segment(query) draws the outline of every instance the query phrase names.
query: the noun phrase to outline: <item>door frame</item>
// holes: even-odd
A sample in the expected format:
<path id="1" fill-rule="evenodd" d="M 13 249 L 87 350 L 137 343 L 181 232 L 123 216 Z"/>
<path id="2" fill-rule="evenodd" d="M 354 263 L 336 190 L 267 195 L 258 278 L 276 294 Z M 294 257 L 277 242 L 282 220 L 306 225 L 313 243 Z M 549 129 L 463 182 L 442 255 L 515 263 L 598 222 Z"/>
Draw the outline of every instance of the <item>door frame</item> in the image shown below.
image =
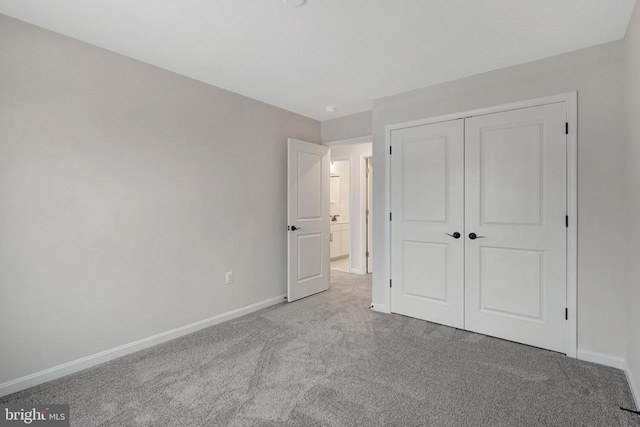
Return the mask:
<path id="1" fill-rule="evenodd" d="M 387 218 L 391 211 L 391 137 L 393 131 L 408 128 L 437 123 L 539 106 L 560 103 L 565 103 L 567 112 L 568 129 L 567 142 L 567 212 L 570 221 L 567 230 L 567 278 L 566 287 L 568 316 L 567 323 L 567 356 L 577 359 L 577 272 L 578 206 L 577 193 L 578 179 L 577 170 L 578 128 L 577 124 L 578 114 L 578 92 L 574 91 L 556 95 L 532 99 L 442 115 L 385 126 L 385 198 L 384 205 Z M 385 239 L 384 250 L 384 283 L 391 283 L 392 276 L 391 271 L 391 220 L 384 220 Z M 374 306 L 374 310 L 391 314 L 391 291 L 390 286 L 385 286 L 385 306 Z"/>
<path id="2" fill-rule="evenodd" d="M 363 179 L 364 184 L 365 206 L 365 253 L 364 274 L 371 274 L 373 271 L 373 247 L 372 243 L 373 229 L 373 179 L 369 176 L 373 174 L 369 169 L 373 169 L 373 156 L 364 156 L 364 171 L 365 175 Z M 370 255 L 366 255 L 368 251 Z M 371 233 L 368 232 L 371 228 Z"/>

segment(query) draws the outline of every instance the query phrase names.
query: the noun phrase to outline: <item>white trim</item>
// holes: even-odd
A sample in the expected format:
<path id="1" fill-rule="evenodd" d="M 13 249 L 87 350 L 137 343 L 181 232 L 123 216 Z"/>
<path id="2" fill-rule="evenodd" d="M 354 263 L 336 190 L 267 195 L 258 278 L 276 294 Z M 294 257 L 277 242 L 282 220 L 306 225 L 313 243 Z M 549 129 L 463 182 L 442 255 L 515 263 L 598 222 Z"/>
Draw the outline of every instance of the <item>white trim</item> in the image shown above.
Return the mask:
<path id="1" fill-rule="evenodd" d="M 567 306 L 569 313 L 567 330 L 568 337 L 567 356 L 577 358 L 577 240 L 578 236 L 577 227 L 578 210 L 577 195 L 577 148 L 578 144 L 577 105 L 578 95 L 576 91 L 561 94 L 460 112 L 400 123 L 385 126 L 385 210 L 384 215 L 388 216 L 391 209 L 391 159 L 389 153 L 392 131 L 396 130 L 496 113 L 556 103 L 566 103 L 567 109 L 567 119 L 569 123 L 569 134 L 567 138 L 567 213 L 569 217 L 569 226 L 567 232 Z M 385 305 L 391 309 L 391 293 L 388 285 L 391 278 L 391 230 L 390 221 L 385 218 L 384 269 Z"/>
<path id="2" fill-rule="evenodd" d="M 373 159 L 373 149 L 372 151 L 372 155 L 363 157 L 364 162 L 363 167 L 364 176 L 363 181 L 363 207 L 364 219 L 363 224 L 364 230 L 363 239 L 364 249 L 363 253 L 364 257 L 363 262 L 363 274 L 367 274 L 374 269 L 369 266 L 369 260 L 373 261 L 373 248 L 372 239 L 373 231 L 371 237 L 369 234 L 369 226 L 368 222 L 372 221 L 373 217 L 373 188 L 369 188 L 369 166 L 372 167 Z M 370 205 L 372 205 L 368 216 L 366 211 L 369 210 Z M 371 230 L 373 230 L 373 225 L 371 223 Z M 369 199 L 369 193 L 371 193 L 371 197 Z M 370 255 L 366 255 L 368 251 Z"/>
<path id="3" fill-rule="evenodd" d="M 462 119 L 496 113 L 521 109 L 550 104 L 565 102 L 571 103 L 573 100 L 577 100 L 577 92 L 570 92 L 562 94 L 537 98 L 511 103 L 492 106 L 460 112 L 442 115 L 395 124 L 386 125 L 385 128 L 387 134 L 394 130 L 402 129 L 430 124 Z"/>
<path id="4" fill-rule="evenodd" d="M 636 410 L 640 410 L 640 390 L 637 386 L 637 384 L 634 380 L 628 364 L 625 359 L 624 364 L 624 371 L 635 402 Z"/>
<path id="5" fill-rule="evenodd" d="M 25 376 L 0 384 L 0 397 L 62 377 L 94 366 L 162 343 L 232 319 L 284 302 L 285 294 L 277 297 L 269 299 L 218 315 L 158 334 L 110 349 Z"/>
<path id="6" fill-rule="evenodd" d="M 387 306 L 380 304 L 372 303 L 372 307 L 373 311 L 379 312 L 387 314 L 390 314 L 390 312 L 387 307 Z"/>
<path id="7" fill-rule="evenodd" d="M 577 159 L 578 153 L 578 92 L 572 92 L 565 95 L 567 106 L 567 120 L 569 124 L 569 134 L 567 138 L 567 180 L 566 184 L 567 212 L 569 219 L 569 226 L 567 230 L 567 278 L 567 307 L 569 315 L 567 328 L 568 336 L 567 356 L 576 358 L 578 345 L 577 320 L 578 306 L 577 308 L 578 266 L 578 165 Z"/>
<path id="8" fill-rule="evenodd" d="M 357 137 L 346 139 L 326 142 L 322 144 L 329 147 L 336 147 L 340 146 L 356 144 L 365 143 L 372 143 L 373 139 L 372 135 L 366 135 L 364 136 Z"/>
<path id="9" fill-rule="evenodd" d="M 582 349 L 577 349 L 577 359 L 580 360 L 599 364 L 619 369 L 624 369 L 624 359 L 620 357 L 613 356 L 596 352 L 594 352 Z"/>
<path id="10" fill-rule="evenodd" d="M 391 210 L 391 157 L 390 153 L 391 141 L 391 136 L 392 130 L 401 128 L 400 125 L 387 125 L 385 128 L 385 149 L 384 153 L 385 175 L 385 197 L 384 204 L 385 208 L 382 214 L 382 218 L 384 225 L 384 229 L 385 241 L 382 246 L 384 247 L 384 279 L 383 284 L 385 304 L 382 305 L 386 313 L 391 313 L 391 247 L 392 243 L 391 224 L 389 218 Z M 377 265 L 374 265 L 374 273 L 379 274 L 379 269 Z"/>
<path id="11" fill-rule="evenodd" d="M 372 158 L 372 151 L 370 156 L 362 154 L 358 156 L 360 176 L 359 177 L 360 186 L 358 190 L 360 196 L 358 201 L 359 205 L 360 226 L 358 244 L 360 251 L 360 265 L 363 267 L 359 269 L 351 269 L 351 273 L 363 275 L 366 274 L 367 262 L 366 251 L 367 253 L 367 220 L 366 216 L 367 204 L 367 185 L 366 158 Z M 350 237 L 353 241 L 353 236 Z"/>

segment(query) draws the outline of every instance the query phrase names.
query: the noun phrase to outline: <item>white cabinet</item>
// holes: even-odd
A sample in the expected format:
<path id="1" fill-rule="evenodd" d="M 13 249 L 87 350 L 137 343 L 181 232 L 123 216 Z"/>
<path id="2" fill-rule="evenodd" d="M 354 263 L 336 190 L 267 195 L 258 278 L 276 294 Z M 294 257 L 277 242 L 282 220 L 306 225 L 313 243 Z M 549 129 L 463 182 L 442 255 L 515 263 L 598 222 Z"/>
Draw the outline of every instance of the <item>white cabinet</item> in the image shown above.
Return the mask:
<path id="1" fill-rule="evenodd" d="M 332 224 L 330 232 L 330 258 L 335 258 L 341 256 L 341 230 L 336 230 Z"/>
<path id="2" fill-rule="evenodd" d="M 331 259 L 349 255 L 350 243 L 350 236 L 349 223 L 339 223 L 337 224 L 331 223 L 330 228 L 330 255 Z"/>

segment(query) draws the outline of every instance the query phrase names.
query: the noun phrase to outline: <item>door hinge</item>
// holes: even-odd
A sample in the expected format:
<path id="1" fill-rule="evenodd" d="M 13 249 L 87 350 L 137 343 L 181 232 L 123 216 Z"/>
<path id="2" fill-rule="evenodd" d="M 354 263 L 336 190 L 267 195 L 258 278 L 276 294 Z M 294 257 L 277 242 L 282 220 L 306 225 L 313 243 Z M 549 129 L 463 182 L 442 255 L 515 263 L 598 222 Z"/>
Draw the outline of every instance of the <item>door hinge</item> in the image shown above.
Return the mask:
<path id="1" fill-rule="evenodd" d="M 392 279 L 390 279 L 390 288 L 392 288 Z"/>
<path id="2" fill-rule="evenodd" d="M 366 215 L 369 215 L 369 211 L 368 208 L 366 211 Z"/>
<path id="3" fill-rule="evenodd" d="M 565 320 L 568 320 L 568 308 L 565 308 Z"/>
<path id="4" fill-rule="evenodd" d="M 369 257 L 369 253 L 370 254 L 368 250 L 366 253 L 366 257 Z"/>
<path id="5" fill-rule="evenodd" d="M 392 152 L 392 146 L 390 146 L 389 149 L 389 153 L 391 156 Z"/>
<path id="6" fill-rule="evenodd" d="M 389 216 L 389 220 L 392 221 L 392 213 L 390 212 Z"/>
<path id="7" fill-rule="evenodd" d="M 567 121 L 565 125 L 565 130 L 567 136 L 569 133 L 569 124 Z"/>
<path id="8" fill-rule="evenodd" d="M 568 229 L 569 226 L 569 218 L 567 214 L 565 217 L 565 224 Z"/>

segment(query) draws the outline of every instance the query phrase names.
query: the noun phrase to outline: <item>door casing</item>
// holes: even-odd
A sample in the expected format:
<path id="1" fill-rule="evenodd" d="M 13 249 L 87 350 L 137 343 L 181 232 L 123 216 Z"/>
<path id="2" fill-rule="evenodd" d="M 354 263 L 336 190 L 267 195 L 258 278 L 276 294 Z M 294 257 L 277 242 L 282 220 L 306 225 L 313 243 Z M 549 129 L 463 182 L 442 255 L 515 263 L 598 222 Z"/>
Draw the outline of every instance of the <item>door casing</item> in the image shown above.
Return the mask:
<path id="1" fill-rule="evenodd" d="M 389 125 L 385 126 L 385 192 L 384 231 L 385 235 L 384 254 L 385 305 L 374 304 L 373 309 L 385 313 L 391 313 L 391 282 L 392 278 L 391 263 L 391 223 L 389 216 L 391 209 L 391 134 L 395 130 L 497 113 L 550 104 L 565 103 L 568 123 L 567 148 L 567 213 L 569 217 L 567 232 L 567 307 L 568 311 L 567 328 L 567 356 L 577 358 L 577 243 L 578 221 L 577 186 L 577 147 L 578 141 L 577 110 L 578 92 L 569 92 L 561 94 L 471 110 Z"/>
<path id="2" fill-rule="evenodd" d="M 373 228 L 372 224 L 373 216 L 373 203 L 372 199 L 373 193 L 372 179 L 373 169 L 373 156 L 365 157 L 365 178 L 364 176 L 365 184 L 365 223 L 366 229 L 365 234 L 366 238 L 365 251 L 365 273 L 367 274 L 372 273 L 373 269 L 372 261 L 373 259 L 373 247 L 372 242 Z"/>

